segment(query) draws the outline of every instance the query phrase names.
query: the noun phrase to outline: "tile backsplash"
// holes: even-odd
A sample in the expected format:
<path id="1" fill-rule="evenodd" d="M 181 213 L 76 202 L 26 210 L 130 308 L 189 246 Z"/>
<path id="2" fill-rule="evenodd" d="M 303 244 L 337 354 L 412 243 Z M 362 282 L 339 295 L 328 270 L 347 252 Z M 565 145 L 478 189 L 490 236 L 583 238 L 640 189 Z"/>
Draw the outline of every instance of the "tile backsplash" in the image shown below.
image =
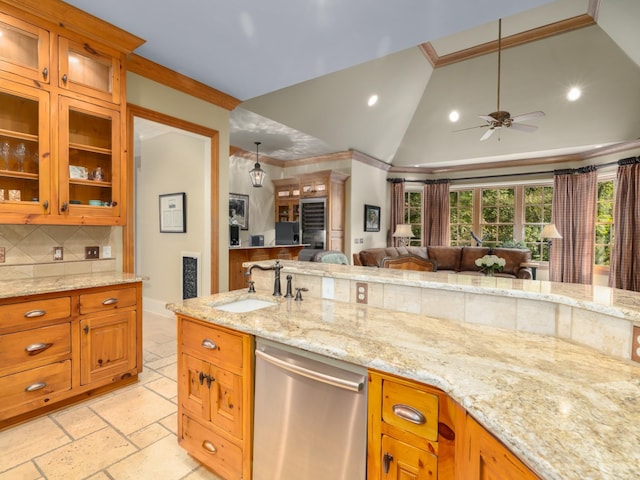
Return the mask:
<path id="1" fill-rule="evenodd" d="M 65 226 L 43 225 L 0 225 L 0 246 L 5 248 L 5 262 L 0 264 L 0 280 L 16 280 L 56 275 L 116 271 L 122 271 L 122 228 L 109 226 Z M 86 246 L 100 246 L 100 259 L 85 260 L 85 250 Z M 54 260 L 54 247 L 63 247 L 63 260 Z M 111 246 L 111 258 L 107 259 L 103 258 L 103 246 Z"/>

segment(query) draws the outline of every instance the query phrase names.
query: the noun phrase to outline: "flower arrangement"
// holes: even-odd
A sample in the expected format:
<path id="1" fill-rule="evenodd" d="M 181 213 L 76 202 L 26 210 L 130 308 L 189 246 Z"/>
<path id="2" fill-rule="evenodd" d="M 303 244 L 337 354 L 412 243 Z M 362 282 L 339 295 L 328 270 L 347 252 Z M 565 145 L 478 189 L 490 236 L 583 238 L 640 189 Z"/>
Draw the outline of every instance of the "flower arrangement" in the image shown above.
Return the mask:
<path id="1" fill-rule="evenodd" d="M 480 272 L 485 272 L 487 276 L 493 276 L 494 272 L 502 270 L 506 264 L 506 260 L 502 258 L 495 255 L 484 255 L 484 256 L 475 260 L 476 266 L 480 267 Z"/>

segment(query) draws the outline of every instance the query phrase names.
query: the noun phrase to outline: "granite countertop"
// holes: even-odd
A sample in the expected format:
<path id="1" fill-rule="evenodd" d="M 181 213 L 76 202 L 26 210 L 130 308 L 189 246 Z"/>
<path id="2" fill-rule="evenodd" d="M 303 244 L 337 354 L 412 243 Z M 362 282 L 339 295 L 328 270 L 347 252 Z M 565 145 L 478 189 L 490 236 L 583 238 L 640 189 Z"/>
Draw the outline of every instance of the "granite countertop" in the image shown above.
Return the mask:
<path id="1" fill-rule="evenodd" d="M 132 274 L 117 272 L 102 272 L 98 273 L 54 276 L 29 279 L 24 279 L 9 281 L 0 281 L 0 299 L 29 295 L 67 291 L 83 288 L 88 288 L 138 282 L 146 279 Z"/>
<path id="2" fill-rule="evenodd" d="M 253 246 L 247 245 L 229 246 L 229 250 L 238 250 L 259 249 L 271 249 L 282 248 L 305 247 L 310 245 L 308 244 L 285 244 L 281 245 L 273 245 Z"/>
<path id="3" fill-rule="evenodd" d="M 217 310 L 211 306 L 249 296 L 245 291 L 235 291 L 166 305 L 169 310 L 271 340 L 356 364 L 409 378 L 440 388 L 455 400 L 544 479 L 637 479 L 640 458 L 640 366 L 601 354 L 593 350 L 557 338 L 431 318 L 423 315 L 395 312 L 369 306 L 308 297 L 301 302 L 256 294 L 252 298 L 276 301 L 275 305 L 247 313 L 230 313 Z"/>

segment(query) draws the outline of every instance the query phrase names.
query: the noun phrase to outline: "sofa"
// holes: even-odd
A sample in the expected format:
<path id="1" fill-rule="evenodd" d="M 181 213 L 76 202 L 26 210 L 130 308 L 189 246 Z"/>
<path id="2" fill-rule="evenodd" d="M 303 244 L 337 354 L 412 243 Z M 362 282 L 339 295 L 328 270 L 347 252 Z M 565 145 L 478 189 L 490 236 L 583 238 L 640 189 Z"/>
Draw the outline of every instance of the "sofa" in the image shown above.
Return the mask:
<path id="1" fill-rule="evenodd" d="M 416 255 L 436 262 L 436 272 L 456 273 L 470 275 L 484 275 L 475 264 L 475 260 L 487 254 L 492 254 L 505 259 L 506 264 L 502 271 L 494 273 L 496 277 L 527 279 L 532 279 L 532 269 L 521 265 L 531 261 L 531 252 L 525 249 L 480 247 L 474 246 L 455 247 L 447 246 L 429 246 L 423 247 L 411 246 L 401 247 L 369 248 L 353 254 L 353 265 L 380 267 L 383 259 L 401 255 Z"/>

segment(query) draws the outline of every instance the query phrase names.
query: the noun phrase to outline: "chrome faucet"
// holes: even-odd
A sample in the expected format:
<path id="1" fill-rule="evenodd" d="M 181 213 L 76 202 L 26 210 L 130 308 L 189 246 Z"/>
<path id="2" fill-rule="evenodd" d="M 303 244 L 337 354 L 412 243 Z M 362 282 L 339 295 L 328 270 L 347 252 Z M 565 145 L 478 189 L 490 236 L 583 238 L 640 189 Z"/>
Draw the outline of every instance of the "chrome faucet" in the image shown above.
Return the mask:
<path id="1" fill-rule="evenodd" d="M 280 264 L 277 259 L 274 265 L 268 267 L 264 267 L 258 264 L 254 264 L 248 267 L 245 276 L 250 278 L 253 268 L 257 268 L 264 271 L 274 270 L 274 287 L 273 296 L 282 296 L 281 290 L 280 273 L 283 267 Z M 250 281 L 249 293 L 255 293 L 254 283 Z"/>

